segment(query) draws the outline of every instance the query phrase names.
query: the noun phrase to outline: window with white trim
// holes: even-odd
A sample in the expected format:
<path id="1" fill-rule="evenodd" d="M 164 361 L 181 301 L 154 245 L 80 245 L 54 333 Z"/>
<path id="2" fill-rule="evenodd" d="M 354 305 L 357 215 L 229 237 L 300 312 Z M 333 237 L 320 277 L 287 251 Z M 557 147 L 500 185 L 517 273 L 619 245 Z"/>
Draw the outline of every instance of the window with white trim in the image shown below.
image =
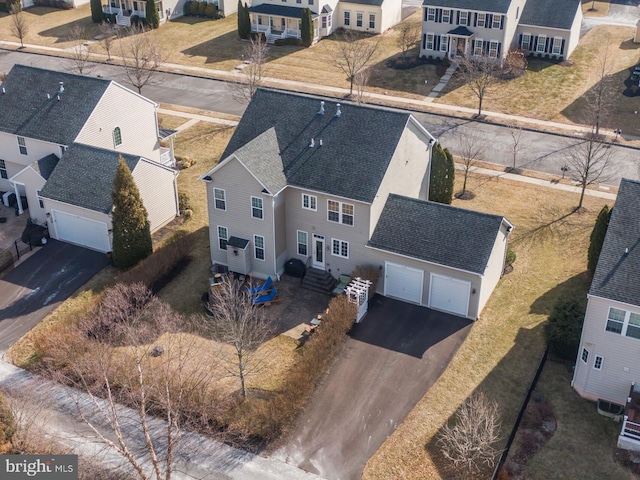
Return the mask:
<path id="1" fill-rule="evenodd" d="M 356 26 L 358 27 L 362 27 L 363 25 L 363 14 L 362 12 L 358 12 L 357 14 L 356 21 Z"/>
<path id="2" fill-rule="evenodd" d="M 562 38 L 560 37 L 554 37 L 553 42 L 552 49 L 552 53 L 555 54 L 560 54 L 562 49 Z"/>
<path id="3" fill-rule="evenodd" d="M 297 252 L 299 255 L 306 256 L 308 255 L 308 232 L 297 230 Z"/>
<path id="4" fill-rule="evenodd" d="M 605 330 L 610 332 L 615 333 L 621 334 L 623 330 L 626 316 L 626 311 L 616 308 L 610 307 L 609 311 Z"/>
<path id="5" fill-rule="evenodd" d="M 498 54 L 498 50 L 499 42 L 495 41 L 490 41 L 489 48 L 489 57 L 493 58 L 497 58 Z"/>
<path id="6" fill-rule="evenodd" d="M 486 14 L 484 13 L 478 13 L 477 16 L 477 27 L 485 27 L 486 21 Z"/>
<path id="7" fill-rule="evenodd" d="M 588 364 L 589 352 L 586 348 L 583 347 L 582 353 L 581 356 L 582 361 L 586 364 Z"/>
<path id="8" fill-rule="evenodd" d="M 354 222 L 354 207 L 353 205 L 340 202 L 336 201 L 328 200 L 327 207 L 328 213 L 327 217 L 328 221 L 353 226 Z"/>
<path id="9" fill-rule="evenodd" d="M 321 21 L 321 28 L 326 29 L 327 27 L 327 18 L 326 16 L 322 16 Z"/>
<path id="10" fill-rule="evenodd" d="M 350 24 L 350 11 L 345 11 L 344 14 L 344 24 L 345 26 L 349 26 Z"/>
<path id="11" fill-rule="evenodd" d="M 537 41 L 536 48 L 536 52 L 544 53 L 545 52 L 546 42 L 546 36 L 544 35 L 539 35 Z"/>
<path id="12" fill-rule="evenodd" d="M 337 256 L 344 258 L 349 258 L 349 243 L 338 239 L 332 239 L 332 255 Z"/>
<path id="13" fill-rule="evenodd" d="M 302 208 L 305 209 L 316 211 L 317 209 L 317 197 L 312 195 L 306 194 L 302 194 Z"/>
<path id="14" fill-rule="evenodd" d="M 606 331 L 628 337 L 640 339 L 640 314 L 612 307 L 610 307 L 605 328 Z"/>
<path id="15" fill-rule="evenodd" d="M 0 178 L 4 179 L 8 179 L 8 175 L 6 167 L 6 164 L 4 160 L 0 159 Z"/>
<path id="16" fill-rule="evenodd" d="M 369 28 L 371 29 L 375 29 L 375 18 L 376 18 L 375 14 L 369 14 Z"/>
<path id="17" fill-rule="evenodd" d="M 41 190 L 36 190 L 36 193 L 39 205 L 40 208 L 44 208 L 44 204 L 43 199 L 41 195 Z"/>
<path id="18" fill-rule="evenodd" d="M 627 326 L 625 335 L 629 337 L 640 338 L 640 314 L 630 312 Z"/>
<path id="19" fill-rule="evenodd" d="M 426 34 L 425 49 L 428 50 L 433 50 L 434 44 L 434 34 L 428 33 Z"/>
<path id="20" fill-rule="evenodd" d="M 435 21 L 436 9 L 434 8 L 429 7 L 427 8 L 426 17 L 426 21 Z"/>
<path id="21" fill-rule="evenodd" d="M 601 356 L 596 356 L 595 359 L 593 368 L 596 370 L 601 370 L 602 368 L 603 361 L 603 357 Z"/>
<path id="22" fill-rule="evenodd" d="M 252 196 L 251 198 L 252 216 L 254 218 L 259 219 L 263 219 L 263 199 L 259 197 L 256 197 Z"/>
<path id="23" fill-rule="evenodd" d="M 466 11 L 462 11 L 460 12 L 460 16 L 459 25 L 469 26 L 468 25 L 468 13 L 470 13 Z"/>
<path id="24" fill-rule="evenodd" d="M 327 18 L 327 24 L 328 28 L 331 28 L 332 24 L 332 15 L 330 14 Z"/>
<path id="25" fill-rule="evenodd" d="M 254 255 L 256 259 L 261 260 L 265 260 L 265 250 L 264 237 L 259 235 L 254 235 Z"/>
<path id="26" fill-rule="evenodd" d="M 522 35 L 521 44 L 521 49 L 524 50 L 530 50 L 531 44 L 531 35 L 527 33 L 523 33 Z"/>
<path id="27" fill-rule="evenodd" d="M 114 146 L 116 147 L 122 144 L 122 138 L 121 131 L 120 127 L 115 127 L 113 131 L 113 138 Z"/>
<path id="28" fill-rule="evenodd" d="M 314 0 L 308 0 L 308 4 L 309 6 L 313 6 L 314 4 Z"/>
<path id="29" fill-rule="evenodd" d="M 446 35 L 441 35 L 440 42 L 440 51 L 445 52 L 449 51 L 448 50 L 449 44 L 449 37 Z"/>
<path id="30" fill-rule="evenodd" d="M 218 242 L 218 246 L 220 250 L 226 250 L 227 248 L 228 236 L 228 231 L 227 227 L 221 226 L 217 226 Z"/>
<path id="31" fill-rule="evenodd" d="M 219 210 L 226 210 L 226 198 L 224 189 L 214 188 L 214 207 Z"/>
<path id="32" fill-rule="evenodd" d="M 502 16 L 500 15 L 495 15 L 494 13 L 493 18 L 492 28 L 496 29 L 500 29 L 501 27 L 501 22 Z"/>
<path id="33" fill-rule="evenodd" d="M 26 142 L 25 138 L 23 137 L 18 136 L 17 139 L 20 154 L 25 155 L 27 155 L 27 151 Z"/>
<path id="34" fill-rule="evenodd" d="M 447 9 L 443 9 L 442 12 L 442 23 L 450 23 L 451 10 Z"/>
<path id="35" fill-rule="evenodd" d="M 481 56 L 483 53 L 483 49 L 484 43 L 483 39 L 476 39 L 475 42 L 474 51 L 474 55 L 477 56 Z"/>

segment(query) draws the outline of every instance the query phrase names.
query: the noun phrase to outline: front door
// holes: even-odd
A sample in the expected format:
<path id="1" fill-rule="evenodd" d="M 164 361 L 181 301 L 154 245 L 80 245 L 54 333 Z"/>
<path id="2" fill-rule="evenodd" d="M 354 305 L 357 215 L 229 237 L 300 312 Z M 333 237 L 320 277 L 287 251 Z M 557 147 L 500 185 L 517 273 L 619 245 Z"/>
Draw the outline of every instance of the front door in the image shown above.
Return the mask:
<path id="1" fill-rule="evenodd" d="M 465 54 L 466 44 L 466 39 L 464 38 L 458 38 L 457 45 L 457 55 L 462 56 L 466 55 Z"/>
<path id="2" fill-rule="evenodd" d="M 313 268 L 324 270 L 325 266 L 324 257 L 324 236 L 313 234 L 313 260 L 312 264 Z"/>

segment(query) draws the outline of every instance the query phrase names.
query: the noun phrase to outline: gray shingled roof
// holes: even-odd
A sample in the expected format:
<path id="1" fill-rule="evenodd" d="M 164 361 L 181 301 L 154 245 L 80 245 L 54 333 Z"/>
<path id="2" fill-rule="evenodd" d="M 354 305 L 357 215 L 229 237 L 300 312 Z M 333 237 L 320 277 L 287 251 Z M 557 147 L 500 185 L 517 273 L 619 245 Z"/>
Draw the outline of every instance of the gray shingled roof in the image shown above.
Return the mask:
<path id="1" fill-rule="evenodd" d="M 580 0 L 527 0 L 519 22 L 520 25 L 529 25 L 570 30 L 578 9 L 582 7 Z"/>
<path id="2" fill-rule="evenodd" d="M 340 0 L 340 3 L 345 3 L 358 4 L 365 5 L 380 6 L 382 5 L 384 0 Z"/>
<path id="3" fill-rule="evenodd" d="M 111 82 L 106 80 L 42 69 L 21 65 L 14 65 L 2 85 L 5 93 L 0 93 L 0 131 L 69 146 L 74 141 Z M 60 81 L 64 83 L 64 92 L 56 99 Z M 47 93 L 51 98 L 47 100 Z"/>
<path id="4" fill-rule="evenodd" d="M 503 217 L 406 197 L 394 194 L 390 194 L 368 245 L 380 249 L 479 274 L 484 274 L 497 236 L 503 221 Z"/>
<path id="5" fill-rule="evenodd" d="M 158 130 L 158 134 L 160 139 L 164 139 L 173 135 L 177 133 L 178 131 L 176 130 L 159 127 Z"/>
<path id="6" fill-rule="evenodd" d="M 265 90 L 258 90 L 244 114 L 222 157 L 227 157 L 273 127 L 275 131 L 278 151 L 281 159 L 287 184 L 371 203 L 375 196 L 411 114 L 377 108 L 342 103 L 340 117 L 335 116 L 337 108 L 335 101 L 325 101 L 325 115 L 318 114 L 320 107 L 319 99 L 308 96 Z M 271 144 L 268 157 L 275 162 L 275 145 Z M 314 148 L 308 148 L 313 137 L 315 144 Z"/>
<path id="7" fill-rule="evenodd" d="M 250 243 L 249 240 L 234 236 L 232 236 L 227 240 L 227 245 L 233 247 L 243 249 L 245 249 L 248 245 Z"/>
<path id="8" fill-rule="evenodd" d="M 63 157 L 58 163 L 41 192 L 41 196 L 104 213 L 109 213 L 112 208 L 111 194 L 120 154 L 116 152 L 92 147 L 80 144 L 74 144 L 68 148 Z M 141 157 L 122 154 L 122 155 L 132 172 L 136 166 Z"/>
<path id="9" fill-rule="evenodd" d="M 44 157 L 37 161 L 34 165 L 37 170 L 43 179 L 47 180 L 50 176 L 59 161 L 59 159 L 55 154 L 51 154 Z"/>
<path id="10" fill-rule="evenodd" d="M 624 179 L 621 183 L 590 290 L 591 295 L 614 300 L 634 305 L 640 305 L 640 212 L 637 208 L 640 204 L 640 182 Z M 624 252 L 628 247 L 628 253 Z"/>
<path id="11" fill-rule="evenodd" d="M 453 35 L 470 37 L 474 35 L 474 32 L 470 31 L 467 26 L 459 26 L 449 31 L 448 30 L 448 34 Z"/>
<path id="12" fill-rule="evenodd" d="M 287 185 L 287 180 L 283 171 L 283 163 L 279 152 L 279 148 L 275 129 L 272 127 L 233 153 L 264 185 L 271 194 L 277 193 Z"/>
<path id="13" fill-rule="evenodd" d="M 512 0 L 424 0 L 423 5 L 425 7 L 439 7 L 472 10 L 483 12 L 488 12 L 507 13 L 507 12 Z"/>
<path id="14" fill-rule="evenodd" d="M 270 15 L 278 16 L 288 18 L 302 18 L 303 8 L 299 7 L 268 4 L 264 3 L 259 5 L 250 7 L 248 12 L 252 13 Z M 317 18 L 318 14 L 312 11 L 312 18 Z"/>

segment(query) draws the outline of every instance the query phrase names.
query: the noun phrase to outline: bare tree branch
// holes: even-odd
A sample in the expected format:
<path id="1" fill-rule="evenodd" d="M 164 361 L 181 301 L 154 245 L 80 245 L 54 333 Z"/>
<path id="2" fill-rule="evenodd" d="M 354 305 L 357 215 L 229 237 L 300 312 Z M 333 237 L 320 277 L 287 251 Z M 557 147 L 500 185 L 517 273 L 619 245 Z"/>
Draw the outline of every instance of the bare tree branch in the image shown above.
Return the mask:
<path id="1" fill-rule="evenodd" d="M 116 35 L 114 31 L 114 26 L 110 23 L 102 22 L 99 26 L 101 41 L 102 45 L 108 56 L 107 61 L 111 61 L 111 52 Z"/>
<path id="2" fill-rule="evenodd" d="M 605 46 L 600 51 L 593 63 L 594 68 L 590 76 L 590 83 L 593 83 L 593 87 L 586 92 L 583 97 L 587 105 L 585 121 L 593 128 L 595 135 L 599 135 L 601 127 L 606 124 L 610 118 L 615 105 L 616 87 L 610 83 L 616 80 L 611 77 L 613 51 L 612 53 L 611 39 L 607 37 L 605 40 Z"/>
<path id="3" fill-rule="evenodd" d="M 512 169 L 515 171 L 517 168 L 517 160 L 518 156 L 523 150 L 527 148 L 528 144 L 528 138 L 527 131 L 516 125 L 509 125 L 510 140 L 510 144 L 512 156 L 513 163 L 512 164 Z"/>
<path id="4" fill-rule="evenodd" d="M 81 76 L 87 71 L 87 68 L 90 57 L 89 48 L 85 45 L 86 39 L 86 31 L 82 26 L 78 25 L 72 27 L 68 35 L 68 41 L 73 42 L 73 46 L 71 47 L 72 59 L 76 69 Z"/>
<path id="5" fill-rule="evenodd" d="M 398 36 L 396 40 L 396 44 L 401 51 L 403 60 L 406 62 L 407 52 L 413 48 L 419 41 L 422 28 L 420 23 L 406 21 L 397 26 Z"/>
<path id="6" fill-rule="evenodd" d="M 380 37 L 370 38 L 360 38 L 356 33 L 347 30 L 343 33 L 337 35 L 333 47 L 328 50 L 336 64 L 347 77 L 350 83 L 350 95 L 352 95 L 356 76 L 368 68 L 375 62 L 380 42 Z"/>
<path id="7" fill-rule="evenodd" d="M 244 65 L 241 71 L 243 78 L 242 82 L 236 85 L 233 92 L 234 99 L 241 103 L 246 103 L 250 102 L 257 90 L 263 83 L 263 79 L 266 74 L 266 66 L 268 46 L 265 40 L 261 36 L 257 36 L 251 38 L 249 43 L 243 49 L 243 57 L 245 61 Z"/>
<path id="8" fill-rule="evenodd" d="M 10 7 L 11 22 L 10 26 L 11 34 L 19 39 L 21 44 L 21 48 L 24 48 L 24 39 L 28 33 L 28 24 L 24 15 L 21 8 L 20 3 L 15 3 Z"/>
<path id="9" fill-rule="evenodd" d="M 460 127 L 457 133 L 459 142 L 459 157 L 463 166 L 463 186 L 461 191 L 455 197 L 465 199 L 470 198 L 467 189 L 467 181 L 471 170 L 478 162 L 483 160 L 486 148 L 486 144 L 482 135 L 477 129 Z"/>
<path id="10" fill-rule="evenodd" d="M 149 85 L 154 77 L 158 72 L 164 61 L 161 49 L 154 42 L 147 29 L 132 26 L 124 31 L 120 36 L 121 40 L 120 45 L 120 54 L 128 81 L 141 93 L 144 86 Z"/>
<path id="11" fill-rule="evenodd" d="M 463 80 L 467 86 L 479 100 L 478 111 L 478 115 L 482 115 L 482 108 L 484 99 L 491 92 L 493 88 L 499 81 L 500 59 L 491 57 L 484 52 L 482 55 L 470 55 L 459 59 L 459 67 Z"/>

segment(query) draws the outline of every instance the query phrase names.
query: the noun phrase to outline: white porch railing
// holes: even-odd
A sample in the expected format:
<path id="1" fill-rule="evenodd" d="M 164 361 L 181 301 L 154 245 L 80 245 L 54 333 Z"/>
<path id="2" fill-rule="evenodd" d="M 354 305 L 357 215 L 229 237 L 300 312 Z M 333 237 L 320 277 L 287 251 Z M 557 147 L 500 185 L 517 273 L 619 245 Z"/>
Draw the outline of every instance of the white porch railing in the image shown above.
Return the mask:
<path id="1" fill-rule="evenodd" d="M 170 149 L 168 148 L 161 147 L 160 149 L 161 155 L 161 162 L 163 165 L 173 167 L 175 163 L 175 159 L 173 158 L 172 158 Z"/>
<path id="2" fill-rule="evenodd" d="M 296 29 L 288 29 L 284 32 L 286 35 L 286 37 L 301 38 L 301 34 L 300 30 Z"/>
<path id="3" fill-rule="evenodd" d="M 271 34 L 271 30 L 270 26 L 266 25 L 260 25 L 256 24 L 254 25 L 253 26 L 253 31 L 256 32 L 263 32 L 267 35 Z"/>
<path id="4" fill-rule="evenodd" d="M 621 430 L 621 435 L 635 440 L 640 442 L 640 424 L 629 420 L 627 415 L 625 415 Z"/>

